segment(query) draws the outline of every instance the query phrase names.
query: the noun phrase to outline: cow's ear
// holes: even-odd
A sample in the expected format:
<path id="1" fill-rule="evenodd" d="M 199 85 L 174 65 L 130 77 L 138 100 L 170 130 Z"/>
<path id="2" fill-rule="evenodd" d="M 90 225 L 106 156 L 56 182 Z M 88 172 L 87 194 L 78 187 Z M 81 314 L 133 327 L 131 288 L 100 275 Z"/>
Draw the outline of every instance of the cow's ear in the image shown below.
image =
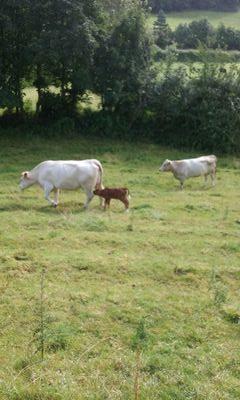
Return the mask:
<path id="1" fill-rule="evenodd" d="M 26 171 L 22 173 L 22 177 L 28 179 L 29 177 L 29 173 L 30 172 Z"/>

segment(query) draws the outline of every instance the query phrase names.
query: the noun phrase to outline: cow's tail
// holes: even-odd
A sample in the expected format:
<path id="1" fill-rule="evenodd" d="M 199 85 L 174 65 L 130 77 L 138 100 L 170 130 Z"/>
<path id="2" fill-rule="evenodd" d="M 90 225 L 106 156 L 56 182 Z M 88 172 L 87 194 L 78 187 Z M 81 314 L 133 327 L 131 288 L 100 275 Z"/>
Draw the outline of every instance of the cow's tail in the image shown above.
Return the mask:
<path id="1" fill-rule="evenodd" d="M 103 168 L 100 162 L 101 161 L 95 160 L 94 159 L 94 163 L 98 168 L 98 176 L 96 184 L 95 189 L 104 189 L 103 182 L 102 184 L 103 178 Z"/>

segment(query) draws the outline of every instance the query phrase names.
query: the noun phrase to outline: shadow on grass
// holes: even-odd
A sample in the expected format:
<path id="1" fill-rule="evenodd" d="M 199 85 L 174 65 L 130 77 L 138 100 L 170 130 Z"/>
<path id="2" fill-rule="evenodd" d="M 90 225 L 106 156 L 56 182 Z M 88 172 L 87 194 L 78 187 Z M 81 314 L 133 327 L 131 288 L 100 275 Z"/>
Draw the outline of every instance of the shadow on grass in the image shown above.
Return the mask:
<path id="1" fill-rule="evenodd" d="M 11 204 L 3 205 L 0 206 L 0 212 L 11 211 L 28 211 L 30 208 L 26 205 L 19 204 L 17 203 L 12 204 L 14 203 Z M 31 208 L 32 210 L 32 207 Z"/>
<path id="2" fill-rule="evenodd" d="M 66 203 L 62 204 L 55 208 L 52 206 L 47 204 L 42 206 L 34 205 L 36 206 L 30 205 L 32 206 L 16 203 L 9 203 L 11 204 L 1 205 L 0 208 L 0 212 L 5 212 L 26 211 L 31 211 L 40 212 L 46 214 L 59 214 L 71 212 L 72 214 L 76 213 L 89 211 L 93 209 L 101 209 L 98 207 L 93 207 L 89 206 L 87 210 L 83 207 L 83 203 L 77 204 Z"/>
<path id="3" fill-rule="evenodd" d="M 175 186 L 171 188 L 169 186 L 166 190 L 165 188 L 165 191 L 170 192 L 177 193 L 175 192 L 184 193 L 188 193 L 188 194 L 192 192 L 196 193 L 198 192 L 200 193 L 210 191 L 215 189 L 216 188 L 210 185 L 207 185 L 191 186 L 191 184 L 189 185 L 184 185 L 184 188 L 181 190 L 179 186 Z"/>

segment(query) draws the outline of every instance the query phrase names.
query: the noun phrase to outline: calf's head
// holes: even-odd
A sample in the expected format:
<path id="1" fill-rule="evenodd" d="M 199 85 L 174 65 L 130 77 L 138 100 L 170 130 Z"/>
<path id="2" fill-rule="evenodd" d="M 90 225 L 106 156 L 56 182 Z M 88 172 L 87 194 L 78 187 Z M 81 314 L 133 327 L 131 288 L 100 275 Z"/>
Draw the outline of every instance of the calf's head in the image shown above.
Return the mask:
<path id="1" fill-rule="evenodd" d="M 94 195 L 102 196 L 101 195 L 101 189 L 96 189 L 93 191 Z"/>
<path id="2" fill-rule="evenodd" d="M 171 160 L 166 159 L 163 163 L 159 169 L 159 170 L 163 172 L 168 171 L 172 171 L 172 164 Z"/>
<path id="3" fill-rule="evenodd" d="M 23 190 L 28 187 L 32 185 L 34 182 L 30 175 L 31 174 L 27 171 L 26 171 L 22 173 L 21 176 L 19 184 L 20 189 Z"/>

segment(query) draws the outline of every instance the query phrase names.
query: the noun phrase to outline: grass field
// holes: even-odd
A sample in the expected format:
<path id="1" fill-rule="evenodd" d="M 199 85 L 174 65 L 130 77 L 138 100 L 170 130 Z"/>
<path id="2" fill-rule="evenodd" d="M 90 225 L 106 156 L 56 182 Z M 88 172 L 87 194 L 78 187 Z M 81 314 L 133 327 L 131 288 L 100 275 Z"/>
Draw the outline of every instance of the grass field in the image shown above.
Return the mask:
<path id="1" fill-rule="evenodd" d="M 203 11 L 184 11 L 182 12 L 174 12 L 166 14 L 167 21 L 171 28 L 174 29 L 181 23 L 189 23 L 194 20 L 199 20 L 203 18 L 207 18 L 212 25 L 216 27 L 221 23 L 229 27 L 234 27 L 232 28 L 240 29 L 240 11 L 236 12 L 225 12 Z M 149 17 L 149 25 L 151 26 L 156 18 L 155 14 L 154 16 Z"/>
<path id="2" fill-rule="evenodd" d="M 184 191 L 179 191 L 177 182 L 171 175 L 158 172 L 159 165 L 166 158 L 190 157 L 196 154 L 166 149 L 150 144 L 132 144 L 90 139 L 49 140 L 0 137 L 0 144 L 0 241 L 0 285 L 1 289 L 0 316 L 0 400 L 127 400 L 137 398 L 136 374 L 140 375 L 138 383 L 141 400 L 221 400 L 240 399 L 240 355 L 239 345 L 240 325 L 239 285 L 240 281 L 239 262 L 240 248 L 239 159 L 219 157 L 216 187 L 205 186 L 200 177 L 187 181 Z M 19 174 L 45 159 L 79 159 L 91 157 L 100 159 L 104 165 L 104 185 L 128 186 L 131 193 L 131 213 L 124 213 L 122 204 L 113 201 L 110 212 L 100 211 L 98 199 L 93 199 L 88 211 L 81 210 L 85 195 L 80 191 L 61 193 L 59 207 L 53 210 L 44 199 L 42 190 L 35 186 L 20 194 L 18 187 Z M 132 346 L 132 341 L 141 320 L 145 321 L 146 338 L 140 355 Z"/>
<path id="3" fill-rule="evenodd" d="M 27 87 L 23 89 L 24 95 L 25 110 L 30 111 L 35 111 L 36 109 L 37 98 L 38 98 L 37 92 L 36 88 L 32 87 Z M 100 100 L 98 96 L 91 92 L 88 92 L 84 99 L 87 101 L 79 103 L 78 107 L 80 111 L 84 109 L 89 107 L 94 110 L 98 110 L 100 106 Z M 50 92 L 53 92 L 58 93 L 59 89 L 53 86 L 50 86 Z M 0 111 L 0 116 L 1 114 L 1 109 Z"/>

